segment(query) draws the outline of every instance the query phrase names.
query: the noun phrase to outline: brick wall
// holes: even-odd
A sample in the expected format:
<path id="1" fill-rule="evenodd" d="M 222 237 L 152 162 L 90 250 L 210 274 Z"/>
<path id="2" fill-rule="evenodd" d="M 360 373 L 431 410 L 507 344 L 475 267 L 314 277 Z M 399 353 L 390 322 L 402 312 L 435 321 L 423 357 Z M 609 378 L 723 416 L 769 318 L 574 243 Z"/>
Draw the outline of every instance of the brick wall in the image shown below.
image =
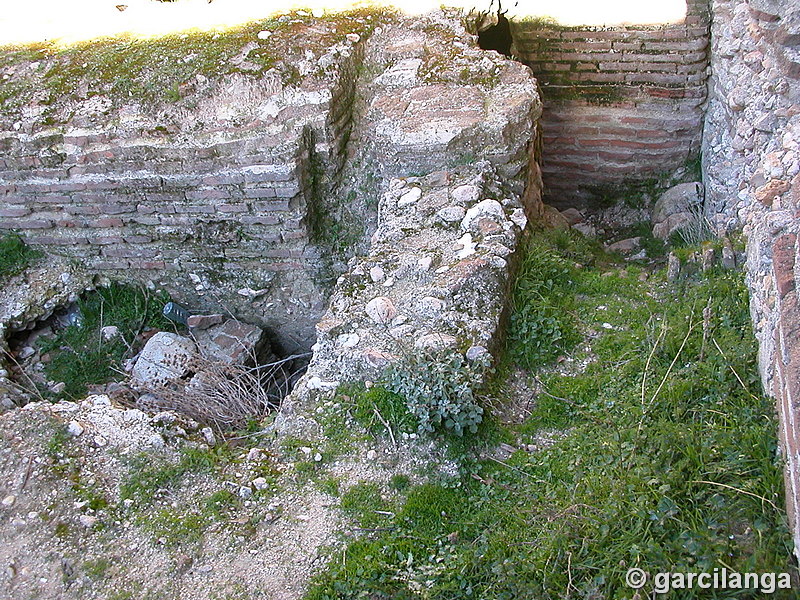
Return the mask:
<path id="1" fill-rule="evenodd" d="M 517 54 L 533 71 L 540 83 L 544 104 L 542 123 L 544 147 L 543 173 L 546 201 L 560 207 L 586 205 L 607 187 L 633 180 L 641 180 L 678 169 L 700 151 L 708 61 L 708 18 L 706 2 L 691 2 L 684 24 L 604 28 L 588 27 L 564 28 L 524 22 L 514 24 L 513 35 Z"/>

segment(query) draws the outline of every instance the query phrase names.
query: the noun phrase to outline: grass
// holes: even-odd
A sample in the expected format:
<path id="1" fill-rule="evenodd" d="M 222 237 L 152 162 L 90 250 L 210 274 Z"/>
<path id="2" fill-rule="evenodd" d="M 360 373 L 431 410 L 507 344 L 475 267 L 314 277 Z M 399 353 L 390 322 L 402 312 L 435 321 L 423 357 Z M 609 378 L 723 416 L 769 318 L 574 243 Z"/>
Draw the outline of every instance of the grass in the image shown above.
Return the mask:
<path id="1" fill-rule="evenodd" d="M 105 383 L 118 377 L 120 363 L 124 356 L 129 355 L 137 334 L 146 327 L 167 328 L 171 326 L 161 314 L 161 308 L 168 298 L 163 292 L 153 296 L 143 289 L 119 284 L 112 285 L 87 294 L 78 301 L 78 307 L 81 317 L 78 322 L 59 331 L 51 338 L 42 337 L 39 342 L 42 353 L 50 353 L 51 359 L 45 366 L 45 374 L 49 380 L 67 384 L 59 397 L 72 399 L 85 396 L 88 385 Z M 117 326 L 121 335 L 103 342 L 100 329 L 110 325 Z"/>
<path id="2" fill-rule="evenodd" d="M 451 480 L 404 487 L 394 517 L 376 518 L 378 488 L 361 486 L 343 497 L 345 512 L 361 526 L 373 529 L 354 541 L 317 576 L 305 598 L 312 600 L 355 598 L 501 599 L 630 598 L 634 593 L 623 583 L 627 569 L 636 566 L 650 572 L 697 572 L 726 567 L 739 572 L 795 572 L 783 505 L 783 484 L 772 402 L 761 395 L 743 274 L 715 269 L 667 286 L 663 270 L 640 282 L 640 268 L 619 264 L 570 233 L 538 234 L 529 247 L 514 305 L 517 316 L 528 302 L 567 316 L 558 325 L 588 336 L 591 349 L 561 347 L 576 359 L 592 357 L 583 371 L 557 368 L 538 344 L 532 357 L 523 352 L 519 334 L 509 340 L 509 355 L 544 387 L 529 418 L 521 424 L 498 425 L 521 446 L 556 428 L 560 432 L 552 446 L 535 453 L 518 450 L 501 463 L 465 453 L 460 473 Z M 754 598 L 754 590 L 687 593 L 681 597 Z M 777 591 L 775 598 L 794 598 L 794 592 Z M 712 317 L 704 322 L 702 312 L 710 304 Z"/>
<path id="3" fill-rule="evenodd" d="M 42 253 L 29 247 L 19 236 L 11 234 L 5 234 L 0 239 L 0 282 L 5 281 L 22 272 L 42 256 Z"/>

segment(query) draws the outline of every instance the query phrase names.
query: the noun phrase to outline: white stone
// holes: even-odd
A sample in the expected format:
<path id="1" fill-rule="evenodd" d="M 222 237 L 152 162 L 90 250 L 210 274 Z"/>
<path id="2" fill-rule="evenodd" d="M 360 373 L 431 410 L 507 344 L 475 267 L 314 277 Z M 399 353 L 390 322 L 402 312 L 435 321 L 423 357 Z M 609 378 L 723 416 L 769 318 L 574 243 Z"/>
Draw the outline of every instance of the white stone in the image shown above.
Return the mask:
<path id="1" fill-rule="evenodd" d="M 371 280 L 376 283 L 382 281 L 385 277 L 385 272 L 383 268 L 377 265 L 370 268 L 369 272 Z"/>
<path id="2" fill-rule="evenodd" d="M 257 34 L 257 38 L 261 40 L 265 40 L 270 38 L 273 35 L 271 31 L 266 30 L 262 30 Z"/>
<path id="3" fill-rule="evenodd" d="M 252 480 L 252 484 L 255 489 L 260 491 L 268 488 L 268 484 L 267 480 L 263 477 L 258 477 Z"/>
<path id="4" fill-rule="evenodd" d="M 147 384 L 160 384 L 181 377 L 187 373 L 189 364 L 196 351 L 196 346 L 192 340 L 167 332 L 158 332 L 147 342 L 133 368 L 132 377 L 137 382 Z"/>
<path id="5" fill-rule="evenodd" d="M 342 334 L 337 337 L 337 343 L 344 348 L 350 348 L 354 347 L 358 344 L 360 340 L 360 336 L 355 333 L 350 333 L 348 334 Z"/>
<path id="6" fill-rule="evenodd" d="M 506 218 L 501 204 L 497 200 L 489 199 L 485 199 L 466 211 L 466 213 L 461 223 L 461 227 L 462 231 L 469 231 L 473 223 L 479 218 L 486 217 L 498 222 L 503 222 Z"/>
<path id="7" fill-rule="evenodd" d="M 87 528 L 92 528 L 98 521 L 97 517 L 89 515 L 82 515 L 78 518 L 81 525 Z"/>
<path id="8" fill-rule="evenodd" d="M 421 270 L 427 271 L 431 268 L 433 260 L 431 256 L 426 256 L 418 259 L 418 265 Z"/>
<path id="9" fill-rule="evenodd" d="M 367 452 L 366 457 L 367 459 L 371 461 L 376 459 L 377 457 L 377 453 L 376 451 L 371 449 Z"/>
<path id="10" fill-rule="evenodd" d="M 379 296 L 369 301 L 365 307 L 365 311 L 372 321 L 376 323 L 389 323 L 397 314 L 397 310 L 391 300 L 387 297 Z"/>
<path id="11" fill-rule="evenodd" d="M 361 36 L 357 33 L 350 33 L 345 36 L 347 40 L 348 41 L 352 43 L 357 43 L 361 40 Z"/>
<path id="12" fill-rule="evenodd" d="M 77 421 L 73 420 L 68 423 L 67 430 L 70 435 L 77 437 L 84 433 L 84 427 L 80 425 Z"/>
<path id="13" fill-rule="evenodd" d="M 216 445 L 216 439 L 215 435 L 213 431 L 210 427 L 203 427 L 200 432 L 204 439 L 207 444 L 212 447 Z"/>
<path id="14" fill-rule="evenodd" d="M 518 208 L 513 210 L 510 218 L 512 222 L 516 224 L 520 229 L 525 229 L 528 219 L 523 208 Z"/>
<path id="15" fill-rule="evenodd" d="M 415 341 L 415 348 L 424 350 L 428 349 L 432 350 L 450 348 L 455 346 L 457 341 L 455 337 L 449 334 L 437 333 L 433 333 L 431 334 L 423 335 Z"/>
<path id="16" fill-rule="evenodd" d="M 314 461 L 317 462 L 321 462 L 322 460 L 322 456 L 320 453 L 316 453 L 314 456 Z"/>
<path id="17" fill-rule="evenodd" d="M 449 206 L 439 210 L 437 213 L 437 217 L 441 220 L 447 223 L 455 223 L 461 221 L 464 217 L 467 211 L 461 206 Z"/>
<path id="18" fill-rule="evenodd" d="M 474 185 L 463 185 L 452 190 L 451 195 L 454 201 L 460 204 L 469 205 L 477 201 L 480 196 L 480 189 Z"/>
<path id="19" fill-rule="evenodd" d="M 2 502 L 2 506 L 7 508 L 12 506 L 15 504 L 16 500 L 16 496 L 12 495 L 8 495 L 3 498 Z"/>
<path id="20" fill-rule="evenodd" d="M 403 207 L 408 206 L 417 202 L 421 198 L 422 194 L 422 190 L 417 187 L 413 187 L 411 190 L 403 194 L 398 201 L 398 206 Z"/>
<path id="21" fill-rule="evenodd" d="M 456 253 L 456 257 L 460 259 L 468 257 L 476 252 L 476 245 L 473 241 L 470 233 L 466 233 L 457 241 L 455 247 Z"/>
<path id="22" fill-rule="evenodd" d="M 110 326 L 106 326 L 101 329 L 101 337 L 103 341 L 109 341 L 116 337 L 120 335 L 120 332 L 118 327 L 112 325 Z"/>

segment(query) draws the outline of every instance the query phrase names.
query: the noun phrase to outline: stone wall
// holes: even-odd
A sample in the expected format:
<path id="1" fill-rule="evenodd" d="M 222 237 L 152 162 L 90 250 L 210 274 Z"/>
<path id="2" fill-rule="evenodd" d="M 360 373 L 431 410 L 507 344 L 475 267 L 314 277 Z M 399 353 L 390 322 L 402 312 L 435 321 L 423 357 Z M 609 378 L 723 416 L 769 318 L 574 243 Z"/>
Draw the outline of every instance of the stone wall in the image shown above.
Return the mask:
<path id="1" fill-rule="evenodd" d="M 330 285 L 322 248 L 309 221 L 310 206 L 319 200 L 308 183 L 312 172 L 333 181 L 342 165 L 352 119 L 353 74 L 362 55 L 359 35 L 330 44 L 332 24 L 320 23 L 315 30 L 296 31 L 293 40 L 299 46 L 286 57 L 306 73 L 296 85 L 285 85 L 274 68 L 266 71 L 248 70 L 223 77 L 200 76 L 190 82 L 191 93 L 181 100 L 154 107 L 95 94 L 73 103 L 55 119 L 33 109 L 16 120 L 4 120 L 0 141 L 0 228 L 21 233 L 30 244 L 77 260 L 89 271 L 112 279 L 150 281 L 193 309 L 234 312 L 239 317 L 269 327 L 288 351 L 313 344 L 314 325 L 323 311 Z M 264 52 L 268 43 L 253 40 L 243 50 Z"/>
<path id="2" fill-rule="evenodd" d="M 780 423 L 780 439 L 786 462 L 787 508 L 794 533 L 796 555 L 800 556 L 800 416 L 797 403 L 800 398 L 800 314 L 796 288 L 799 280 L 797 235 L 800 231 L 800 29 L 800 6 L 775 0 L 713 0 L 712 71 L 709 106 L 703 144 L 703 154 L 707 215 L 721 232 L 742 228 L 747 238 L 747 268 L 753 320 L 759 343 L 759 365 L 766 393 L 775 395 Z"/>
<path id="3" fill-rule="evenodd" d="M 685 23 L 659 26 L 591 27 L 560 27 L 532 21 L 513 23 L 514 46 L 520 59 L 531 68 L 540 83 L 544 104 L 542 123 L 544 150 L 542 164 L 546 201 L 560 208 L 586 205 L 609 188 L 628 182 L 655 177 L 679 169 L 699 154 L 703 122 L 708 60 L 708 13 L 706 3 L 691 1 Z"/>

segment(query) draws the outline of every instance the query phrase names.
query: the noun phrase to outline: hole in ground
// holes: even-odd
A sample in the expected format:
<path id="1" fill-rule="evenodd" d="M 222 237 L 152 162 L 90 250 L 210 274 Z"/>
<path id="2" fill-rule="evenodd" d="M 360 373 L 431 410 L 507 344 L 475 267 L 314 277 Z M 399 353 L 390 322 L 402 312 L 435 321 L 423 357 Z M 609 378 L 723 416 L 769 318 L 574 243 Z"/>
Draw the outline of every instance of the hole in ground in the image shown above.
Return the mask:
<path id="1" fill-rule="evenodd" d="M 7 336 L 8 353 L 4 358 L 10 378 L 18 392 L 3 400 L 8 408 L 35 400 L 80 400 L 88 394 L 107 394 L 120 404 L 150 411 L 173 410 L 221 431 L 246 427 L 249 422 L 260 419 L 279 405 L 305 370 L 310 353 L 304 352 L 287 356 L 281 351 L 282 343 L 273 333 L 223 314 L 203 316 L 192 329 L 166 319 L 161 312 L 169 298 L 164 294 L 121 284 L 112 285 L 88 292 L 75 302 L 58 308 L 44 320 L 30 323 Z"/>

